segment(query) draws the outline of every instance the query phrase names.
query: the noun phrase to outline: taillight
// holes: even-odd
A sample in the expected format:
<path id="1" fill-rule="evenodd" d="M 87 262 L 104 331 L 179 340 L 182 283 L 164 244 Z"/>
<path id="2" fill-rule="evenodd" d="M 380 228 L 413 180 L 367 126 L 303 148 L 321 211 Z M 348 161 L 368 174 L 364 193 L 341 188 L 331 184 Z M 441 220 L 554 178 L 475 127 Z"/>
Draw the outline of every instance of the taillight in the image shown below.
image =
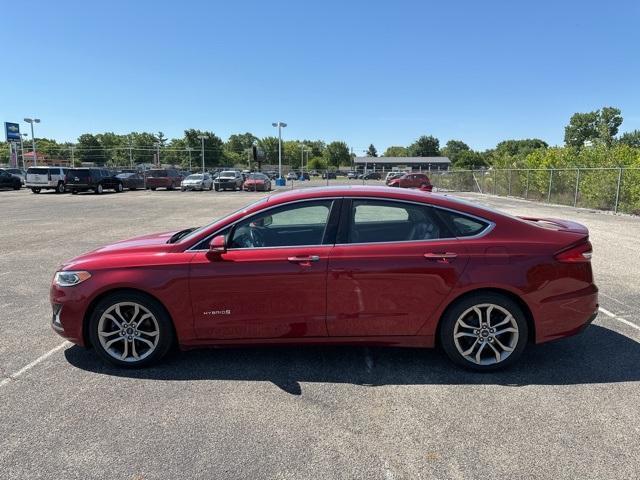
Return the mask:
<path id="1" fill-rule="evenodd" d="M 559 252 L 555 255 L 555 259 L 561 262 L 566 263 L 577 263 L 590 262 L 592 255 L 592 244 L 588 241 L 584 242 Z"/>

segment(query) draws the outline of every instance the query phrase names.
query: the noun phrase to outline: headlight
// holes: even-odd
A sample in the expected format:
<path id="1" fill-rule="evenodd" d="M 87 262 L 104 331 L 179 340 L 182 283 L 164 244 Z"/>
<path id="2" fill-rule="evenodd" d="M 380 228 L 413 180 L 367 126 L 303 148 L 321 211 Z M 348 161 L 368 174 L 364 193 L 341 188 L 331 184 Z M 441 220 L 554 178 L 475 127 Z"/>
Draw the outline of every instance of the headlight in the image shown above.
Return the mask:
<path id="1" fill-rule="evenodd" d="M 86 271 L 60 271 L 55 274 L 54 280 L 54 284 L 61 287 L 69 287 L 74 286 L 90 278 L 91 274 Z"/>

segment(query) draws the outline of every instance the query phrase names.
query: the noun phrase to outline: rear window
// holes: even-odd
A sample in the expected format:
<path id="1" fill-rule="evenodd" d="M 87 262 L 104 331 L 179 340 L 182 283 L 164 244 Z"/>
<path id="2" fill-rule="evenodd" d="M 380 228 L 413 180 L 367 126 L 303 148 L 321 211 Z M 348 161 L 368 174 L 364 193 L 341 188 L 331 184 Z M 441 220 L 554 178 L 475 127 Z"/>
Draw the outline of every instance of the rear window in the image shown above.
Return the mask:
<path id="1" fill-rule="evenodd" d="M 71 177 L 77 177 L 81 179 L 89 178 L 91 176 L 91 172 L 88 170 L 73 169 L 68 171 L 68 176 Z"/>
<path id="2" fill-rule="evenodd" d="M 165 170 L 150 170 L 148 174 L 149 177 L 156 178 L 163 177 L 167 177 L 169 176 L 167 171 Z"/>
<path id="3" fill-rule="evenodd" d="M 30 167 L 27 171 L 28 174 L 35 174 L 46 175 L 49 173 L 49 169 L 47 168 L 34 167 Z"/>
<path id="4" fill-rule="evenodd" d="M 457 237 L 468 237 L 477 235 L 484 231 L 488 227 L 489 222 L 470 217 L 460 213 L 447 210 L 437 209 L 440 216 Z"/>

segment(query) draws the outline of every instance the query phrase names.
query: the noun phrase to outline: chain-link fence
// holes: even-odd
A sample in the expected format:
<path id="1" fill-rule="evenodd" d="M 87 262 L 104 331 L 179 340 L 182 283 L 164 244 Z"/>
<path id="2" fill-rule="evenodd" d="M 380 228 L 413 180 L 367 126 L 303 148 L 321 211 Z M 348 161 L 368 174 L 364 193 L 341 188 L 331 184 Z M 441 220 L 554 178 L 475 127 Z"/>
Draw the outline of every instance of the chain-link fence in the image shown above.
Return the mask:
<path id="1" fill-rule="evenodd" d="M 476 170 L 455 170 L 436 172 L 431 172 L 431 181 L 438 190 L 471 192 L 516 197 L 543 202 L 614 211 L 635 214 L 640 214 L 640 168 L 566 168 L 564 169 L 498 169 Z"/>
<path id="2" fill-rule="evenodd" d="M 567 168 L 563 169 L 492 169 L 470 170 L 427 170 L 420 172 L 427 175 L 434 187 L 434 191 L 469 192 L 516 197 L 541 202 L 621 212 L 640 215 L 640 168 Z M 366 173 L 329 170 L 312 170 L 303 172 L 306 180 L 301 180 L 300 171 L 283 171 L 283 175 L 287 180 L 287 188 L 330 185 L 385 185 L 386 175 L 403 172 L 371 171 Z"/>

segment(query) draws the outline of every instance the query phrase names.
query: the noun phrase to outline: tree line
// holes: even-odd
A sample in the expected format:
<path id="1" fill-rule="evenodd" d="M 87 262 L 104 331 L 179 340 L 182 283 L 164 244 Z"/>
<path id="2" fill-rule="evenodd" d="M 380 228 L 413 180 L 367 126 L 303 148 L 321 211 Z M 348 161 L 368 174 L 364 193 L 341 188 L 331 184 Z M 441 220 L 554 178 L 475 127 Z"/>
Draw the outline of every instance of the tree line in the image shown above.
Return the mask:
<path id="1" fill-rule="evenodd" d="M 564 166 L 640 166 L 640 129 L 617 135 L 623 120 L 620 109 L 605 107 L 595 111 L 573 114 L 565 128 L 564 147 L 551 147 L 543 140 L 536 138 L 503 140 L 491 149 L 480 151 L 474 150 L 462 140 L 450 139 L 442 148 L 438 138 L 432 135 L 423 135 L 407 146 L 390 146 L 384 151 L 383 156 L 404 157 L 415 156 L 419 157 L 448 156 L 453 168 L 462 169 L 495 167 L 500 168 L 560 168 Z M 36 138 L 38 153 L 53 159 L 70 160 L 108 165 L 124 165 L 154 162 L 158 150 L 161 163 L 188 167 L 190 163 L 196 168 L 201 164 L 201 138 L 204 134 L 205 163 L 206 167 L 252 165 L 251 150 L 254 145 L 263 153 L 265 164 L 276 164 L 278 160 L 278 138 L 273 136 L 259 138 L 249 132 L 233 134 L 225 142 L 213 132 L 188 128 L 181 138 L 168 139 L 163 132 L 132 132 L 124 135 L 111 132 L 95 134 L 87 133 L 80 135 L 75 143 L 66 142 L 60 143 L 52 139 Z M 352 165 L 353 154 L 345 141 L 306 140 L 283 140 L 282 145 L 283 163 L 298 169 L 304 156 L 305 165 L 313 169 L 320 169 Z M 8 163 L 8 147 L 5 143 L 0 145 L 0 163 Z M 364 154 L 371 157 L 378 157 L 377 150 L 372 143 Z M 25 142 L 25 151 L 30 151 L 30 142 Z"/>

